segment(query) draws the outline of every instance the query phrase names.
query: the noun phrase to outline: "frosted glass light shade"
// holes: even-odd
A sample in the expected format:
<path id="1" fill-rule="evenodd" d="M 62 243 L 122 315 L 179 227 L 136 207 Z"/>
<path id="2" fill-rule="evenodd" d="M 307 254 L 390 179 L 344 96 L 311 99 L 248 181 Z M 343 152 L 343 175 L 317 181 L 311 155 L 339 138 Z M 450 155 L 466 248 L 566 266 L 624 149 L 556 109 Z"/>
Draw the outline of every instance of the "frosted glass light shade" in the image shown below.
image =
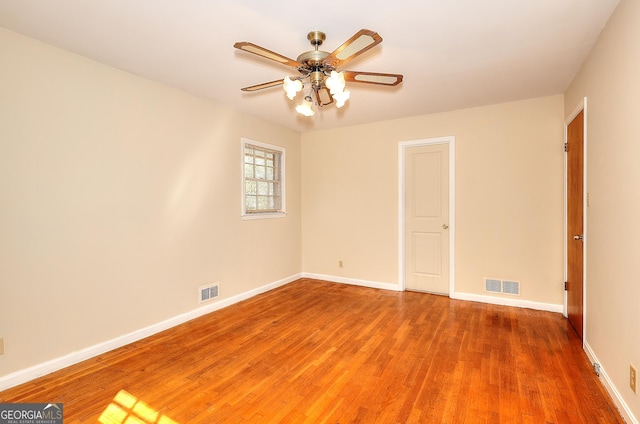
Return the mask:
<path id="1" fill-rule="evenodd" d="M 295 97 L 298 92 L 302 90 L 303 86 L 302 82 L 299 80 L 292 80 L 287 76 L 285 76 L 283 84 L 283 88 L 286 93 L 287 97 L 291 100 Z"/>
<path id="2" fill-rule="evenodd" d="M 315 112 L 314 112 L 312 108 L 312 104 L 311 99 L 307 97 L 300 105 L 296 106 L 296 111 L 301 114 L 308 117 L 313 116 Z"/>
<path id="3" fill-rule="evenodd" d="M 345 87 L 345 81 L 344 74 L 341 72 L 331 71 L 330 75 L 325 82 L 326 86 L 330 91 L 332 95 L 339 93 L 343 91 Z"/>
<path id="4" fill-rule="evenodd" d="M 339 93 L 333 94 L 333 99 L 335 100 L 337 108 L 341 108 L 349 98 L 350 96 L 350 91 L 346 90 L 348 91 L 343 91 Z"/>

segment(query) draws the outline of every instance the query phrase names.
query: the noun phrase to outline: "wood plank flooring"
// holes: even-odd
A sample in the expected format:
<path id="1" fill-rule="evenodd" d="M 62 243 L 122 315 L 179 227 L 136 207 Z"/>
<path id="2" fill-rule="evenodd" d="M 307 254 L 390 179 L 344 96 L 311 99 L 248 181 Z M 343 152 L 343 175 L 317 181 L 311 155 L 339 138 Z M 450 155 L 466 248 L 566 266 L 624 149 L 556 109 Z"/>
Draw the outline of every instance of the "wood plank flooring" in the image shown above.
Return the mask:
<path id="1" fill-rule="evenodd" d="M 408 292 L 392 292 L 307 279 L 303 279 L 23 385 L 0 392 L 1 402 L 63 402 L 65 423 L 162 423 L 385 423 L 623 423 L 610 398 L 599 383 L 573 329 L 560 314 L 451 300 L 446 297 Z"/>

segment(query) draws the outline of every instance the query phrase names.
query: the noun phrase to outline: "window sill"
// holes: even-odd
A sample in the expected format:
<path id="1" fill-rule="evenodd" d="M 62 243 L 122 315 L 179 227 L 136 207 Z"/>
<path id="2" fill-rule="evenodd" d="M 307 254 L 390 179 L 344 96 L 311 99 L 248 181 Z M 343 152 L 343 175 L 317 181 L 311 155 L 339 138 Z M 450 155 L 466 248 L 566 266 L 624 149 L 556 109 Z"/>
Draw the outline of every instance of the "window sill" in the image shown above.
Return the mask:
<path id="1" fill-rule="evenodd" d="M 276 212 L 274 213 L 263 213 L 247 214 L 243 214 L 241 217 L 242 220 L 252 220 L 267 219 L 282 218 L 286 217 L 286 212 Z"/>

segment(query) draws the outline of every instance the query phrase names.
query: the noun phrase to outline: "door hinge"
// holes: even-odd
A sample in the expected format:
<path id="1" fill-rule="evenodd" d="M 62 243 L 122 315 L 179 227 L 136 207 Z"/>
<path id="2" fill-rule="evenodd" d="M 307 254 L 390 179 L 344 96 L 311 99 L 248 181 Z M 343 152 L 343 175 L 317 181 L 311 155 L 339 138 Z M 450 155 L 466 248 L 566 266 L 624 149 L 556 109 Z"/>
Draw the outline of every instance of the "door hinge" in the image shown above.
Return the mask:
<path id="1" fill-rule="evenodd" d="M 564 290 L 567 291 L 568 289 L 568 282 L 565 281 L 564 284 Z"/>
<path id="2" fill-rule="evenodd" d="M 568 150 L 568 143 L 564 143 L 564 152 L 567 152 Z"/>

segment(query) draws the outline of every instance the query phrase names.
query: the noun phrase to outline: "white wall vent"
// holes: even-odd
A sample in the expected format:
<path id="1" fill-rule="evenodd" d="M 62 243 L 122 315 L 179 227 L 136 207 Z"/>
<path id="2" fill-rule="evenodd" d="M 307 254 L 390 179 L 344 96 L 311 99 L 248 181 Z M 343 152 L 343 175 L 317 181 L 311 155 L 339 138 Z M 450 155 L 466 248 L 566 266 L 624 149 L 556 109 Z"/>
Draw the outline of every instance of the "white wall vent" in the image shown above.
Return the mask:
<path id="1" fill-rule="evenodd" d="M 485 291 L 488 292 L 497 293 L 501 293 L 502 289 L 502 282 L 501 280 L 491 279 L 487 279 L 489 278 L 485 279 Z"/>
<path id="2" fill-rule="evenodd" d="M 520 283 L 515 281 L 510 281 L 504 280 L 503 283 L 503 293 L 513 295 L 519 295 L 520 293 Z"/>
<path id="3" fill-rule="evenodd" d="M 485 281 L 485 291 L 491 293 L 500 293 L 512 295 L 520 295 L 520 283 L 516 281 L 494 279 L 486 278 Z"/>
<path id="4" fill-rule="evenodd" d="M 217 283 L 212 285 L 202 286 L 199 289 L 199 303 L 203 303 L 219 296 L 219 286 Z"/>

